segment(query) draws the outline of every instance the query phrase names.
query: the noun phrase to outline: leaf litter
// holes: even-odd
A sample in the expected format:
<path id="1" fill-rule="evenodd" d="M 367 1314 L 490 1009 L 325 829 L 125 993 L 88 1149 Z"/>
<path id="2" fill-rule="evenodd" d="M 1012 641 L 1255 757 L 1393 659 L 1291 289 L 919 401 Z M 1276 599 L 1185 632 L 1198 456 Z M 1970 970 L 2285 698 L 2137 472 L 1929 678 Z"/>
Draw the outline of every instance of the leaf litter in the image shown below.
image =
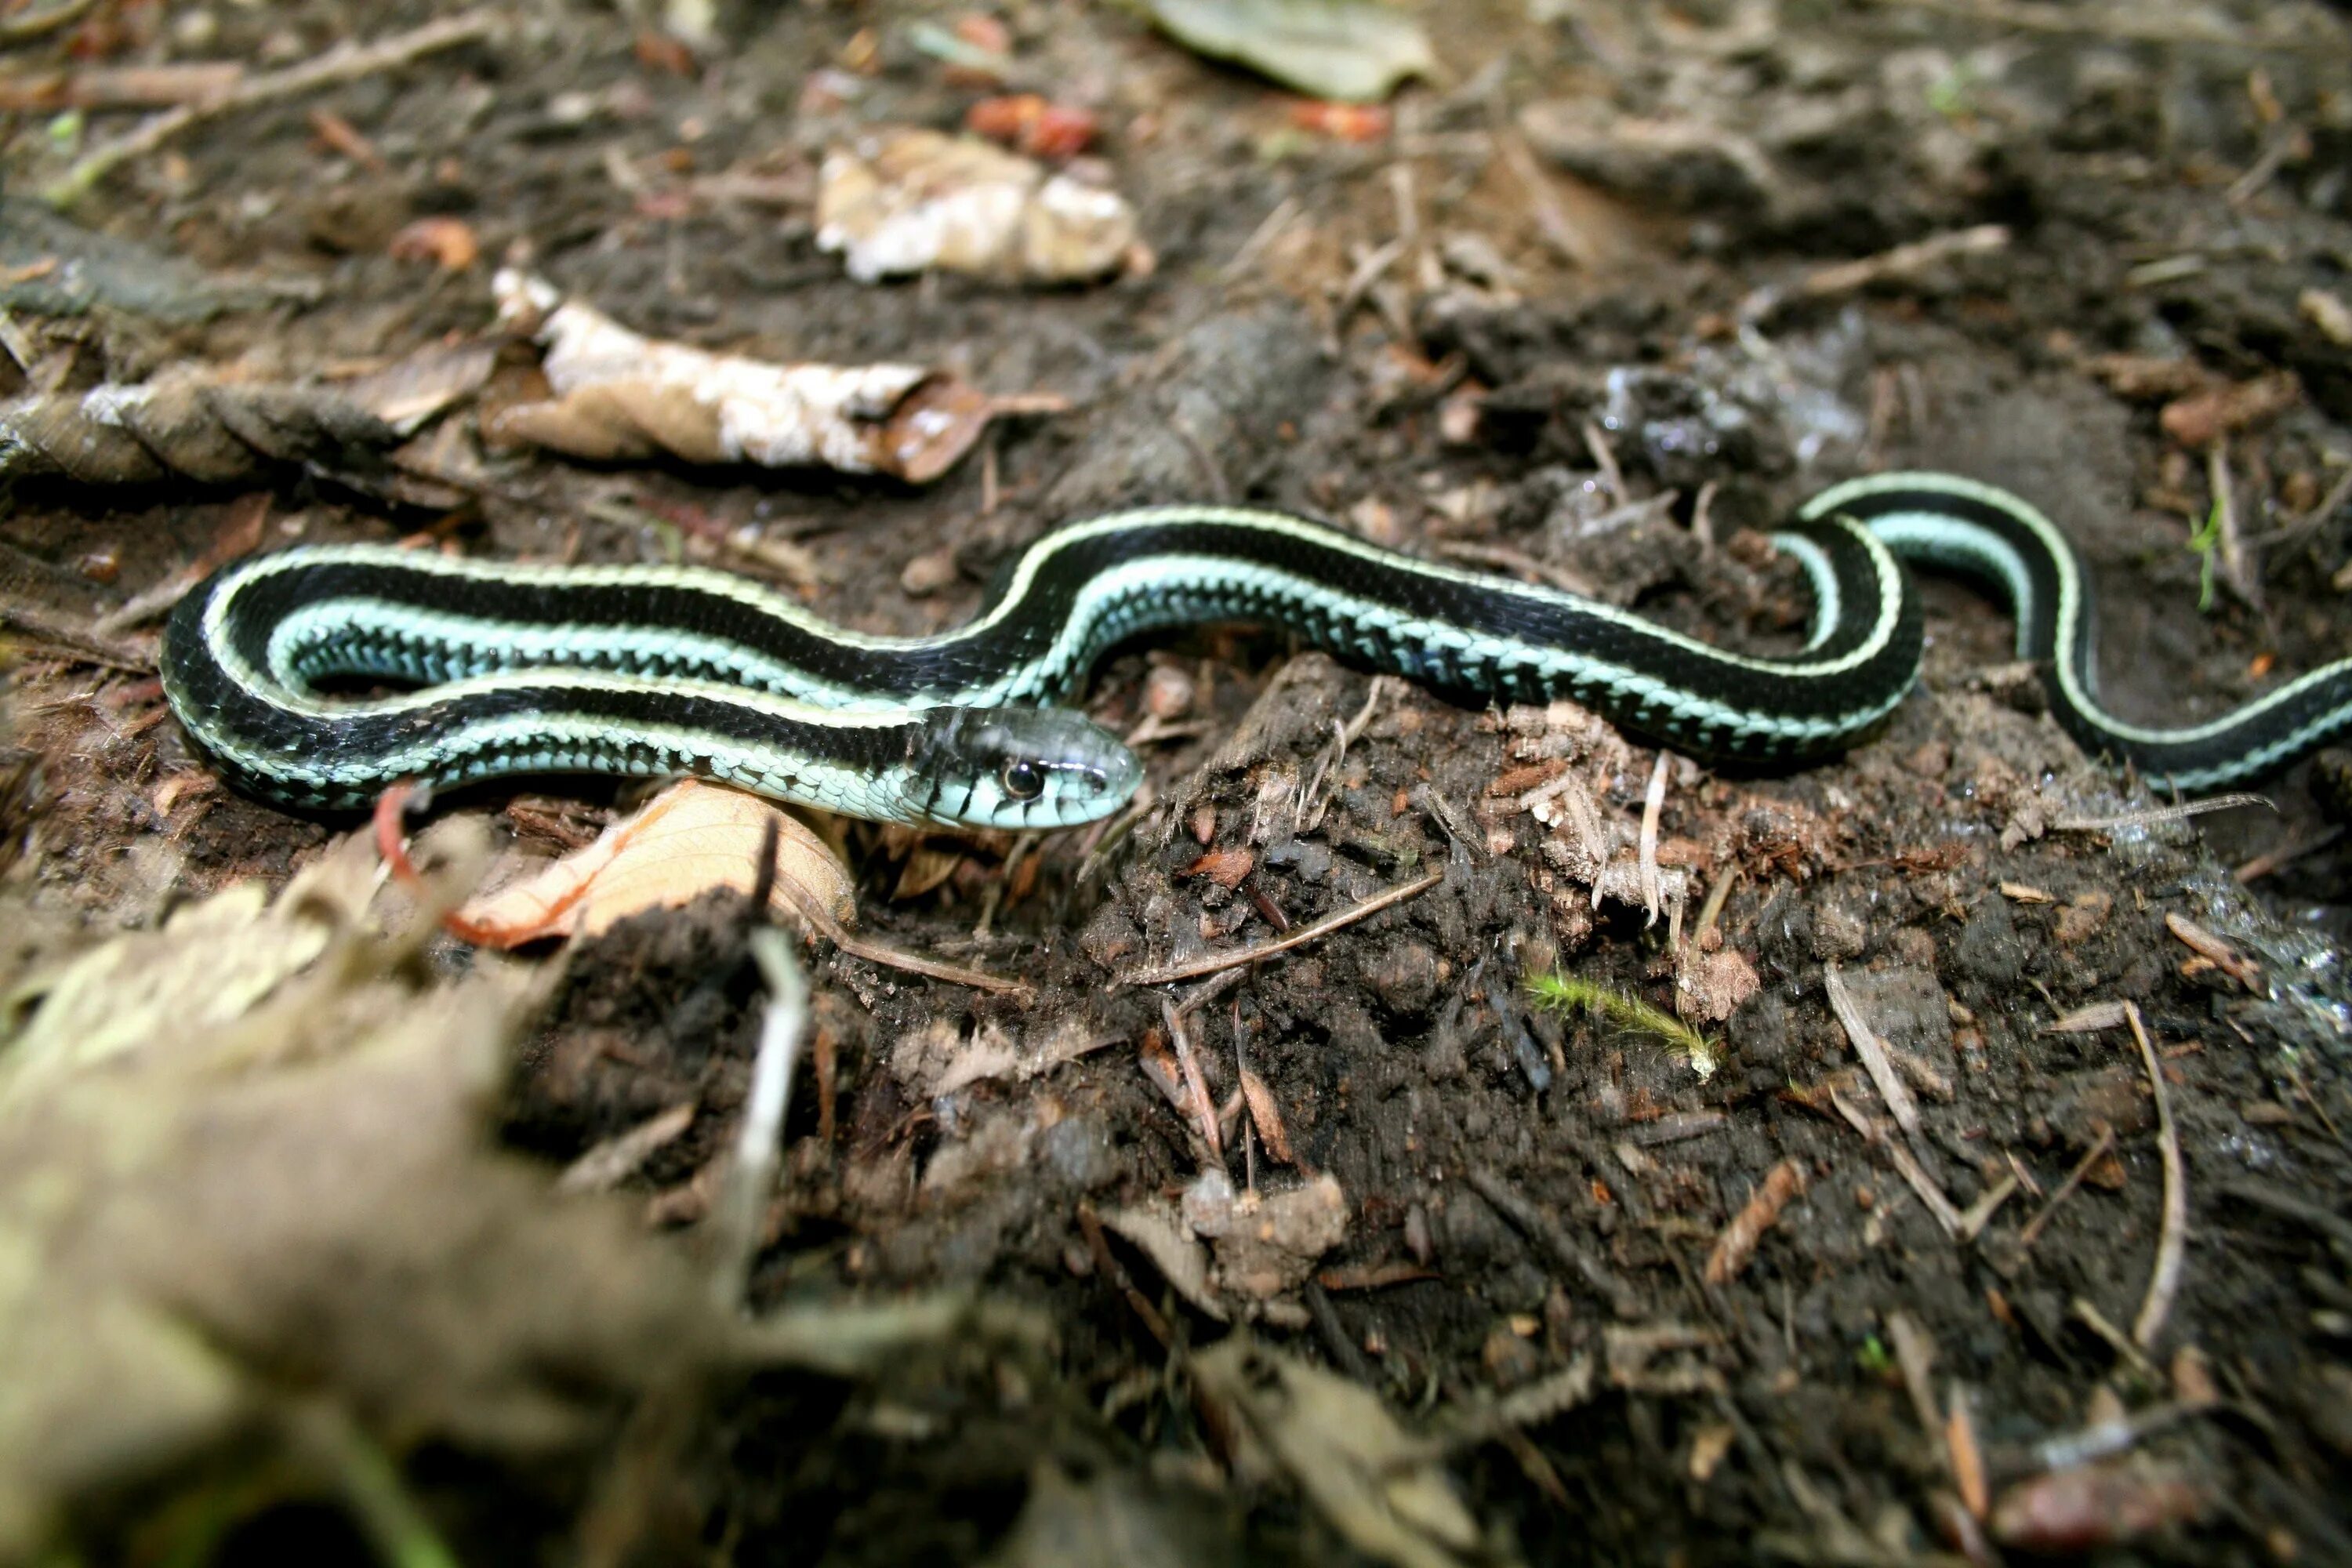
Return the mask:
<path id="1" fill-rule="evenodd" d="M 941 1295 L 873 1310 L 840 1306 L 753 1322 L 738 1317 L 690 1256 L 644 1233 L 625 1201 L 557 1197 L 551 1171 L 495 1147 L 488 1137 L 519 1029 L 537 1012 L 558 972 L 484 960 L 453 979 L 425 954 L 436 920 L 487 859 L 481 834 L 449 831 L 425 907 L 397 930 L 377 931 L 371 897 L 381 879 L 363 834 L 344 837 L 272 900 L 247 882 L 184 909 L 156 931 L 121 935 L 15 988 L 0 1054 L 0 1551 L 9 1562 L 62 1550 L 92 1504 L 138 1488 L 214 1497 L 191 1521 L 293 1493 L 340 1502 L 373 1539 L 439 1552 L 399 1481 L 398 1462 L 429 1444 L 502 1465 L 628 1466 L 634 1449 L 605 1459 L 621 1410 L 730 1367 L 793 1366 L 860 1377 L 922 1345 L 966 1335 L 1034 1337 L 1021 1315 Z M 197 1551 L 207 1529 L 165 1510 L 163 1542 Z M 79 1545 L 103 1557 L 120 1543 L 95 1537 Z"/>

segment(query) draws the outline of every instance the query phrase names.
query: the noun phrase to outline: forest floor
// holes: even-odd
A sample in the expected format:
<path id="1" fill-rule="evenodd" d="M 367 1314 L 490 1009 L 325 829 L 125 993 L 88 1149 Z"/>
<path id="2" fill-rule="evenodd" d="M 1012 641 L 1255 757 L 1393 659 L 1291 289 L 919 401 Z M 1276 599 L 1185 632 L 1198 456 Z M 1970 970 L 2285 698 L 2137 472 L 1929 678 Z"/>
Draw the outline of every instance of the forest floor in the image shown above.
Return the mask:
<path id="1" fill-rule="evenodd" d="M 435 1561 L 1801 1563 L 2352 1563 L 2352 849 L 2293 772 L 2248 805 L 2187 818 L 2072 745 L 1971 587 L 1930 582 L 1925 680 L 1871 742 L 1785 777 L 1711 773 L 1560 707 L 1480 711 L 1241 627 L 1156 637 L 1108 658 L 1082 700 L 1147 762 L 1136 813 L 1030 843 L 819 825 L 856 892 L 855 934 L 786 921 L 806 1012 L 773 998 L 780 944 L 738 890 L 491 959 L 407 912 L 586 844 L 648 792 L 596 781 L 477 788 L 436 804 L 425 888 L 383 887 L 368 828 L 256 805 L 219 784 L 169 716 L 155 671 L 163 612 L 204 571 L 264 545 L 365 539 L 530 561 L 706 563 L 761 578 L 858 632 L 919 635 L 970 618 L 999 566 L 1052 524 L 1126 503 L 1225 499 L 1318 514 L 1405 551 L 1574 585 L 1715 641 L 1793 647 L 1809 598 L 1760 536 L 1813 490 L 1860 471 L 1935 468 L 2005 486 L 2058 521 L 2095 578 L 2105 695 L 2133 720 L 2210 716 L 2347 652 L 2352 545 L 2352 18 L 2327 5 L 1811 3 L 1424 6 L 1438 68 L 1378 112 L 1329 110 L 1190 52 L 1136 13 L 1069 0 L 727 7 L 694 39 L 570 0 L 500 11 L 101 3 L 0 5 L 0 301 L 13 495 L 0 523 L 11 729 L 0 795 L 0 1561 L 205 1560 L 277 1544 Z M 537 350 L 493 324 L 502 265 L 646 334 L 767 361 L 930 366 L 1003 401 L 970 453 L 930 483 L 484 441 L 499 413 L 540 393 Z M 1096 280 L 851 277 L 814 220 L 827 152 L 1028 90 L 1094 120 L 1073 177 L 1119 192 L 1137 228 Z M 26 413 L 163 374 L 319 389 L 451 357 L 475 367 L 388 467 L 282 431 L 234 472 L 120 459 Z M 772 1180 L 730 1209 L 756 1053 L 780 1019 L 806 1040 Z M 401 58 L 342 54 L 439 24 Z M 100 168 L 91 153 L 196 103 Z"/>

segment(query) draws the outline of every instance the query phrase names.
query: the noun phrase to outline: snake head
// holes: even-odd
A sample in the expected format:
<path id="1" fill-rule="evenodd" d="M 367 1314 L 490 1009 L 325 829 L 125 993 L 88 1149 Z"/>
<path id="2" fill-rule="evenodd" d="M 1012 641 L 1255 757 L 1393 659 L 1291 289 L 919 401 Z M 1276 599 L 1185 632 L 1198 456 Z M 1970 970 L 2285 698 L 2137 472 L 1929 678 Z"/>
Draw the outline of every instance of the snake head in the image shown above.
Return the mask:
<path id="1" fill-rule="evenodd" d="M 1141 780 L 1140 762 L 1115 735 L 1075 712 L 1057 709 L 946 707 L 927 710 L 910 744 L 908 819 L 951 826 L 1029 830 L 1067 827 L 1105 817 L 1129 800 Z"/>

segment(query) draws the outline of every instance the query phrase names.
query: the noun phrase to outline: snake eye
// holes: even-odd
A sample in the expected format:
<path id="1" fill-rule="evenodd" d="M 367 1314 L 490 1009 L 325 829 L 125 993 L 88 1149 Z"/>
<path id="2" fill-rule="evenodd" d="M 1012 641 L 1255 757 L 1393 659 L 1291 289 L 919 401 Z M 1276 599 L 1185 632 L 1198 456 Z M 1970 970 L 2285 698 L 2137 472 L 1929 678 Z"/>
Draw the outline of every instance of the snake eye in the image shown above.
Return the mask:
<path id="1" fill-rule="evenodd" d="M 1034 762 L 1025 759 L 1017 759 L 1006 763 L 1001 776 L 1001 784 L 1007 795 L 1015 800 L 1027 801 L 1035 799 L 1043 793 L 1045 782 L 1044 770 Z"/>

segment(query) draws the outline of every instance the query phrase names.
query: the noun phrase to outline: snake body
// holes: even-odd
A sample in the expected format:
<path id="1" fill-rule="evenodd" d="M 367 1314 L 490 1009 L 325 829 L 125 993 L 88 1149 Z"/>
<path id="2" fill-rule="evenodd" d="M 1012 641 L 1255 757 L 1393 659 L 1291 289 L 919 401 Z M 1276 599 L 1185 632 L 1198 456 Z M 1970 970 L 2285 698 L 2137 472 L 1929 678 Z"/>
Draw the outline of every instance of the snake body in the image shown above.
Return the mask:
<path id="1" fill-rule="evenodd" d="M 299 547 L 228 564 L 181 601 L 165 632 L 164 689 L 189 735 L 241 788 L 280 804 L 325 810 L 356 808 L 401 778 L 446 785 L 520 773 L 705 773 L 777 797 L 888 821 L 1018 827 L 1066 826 L 1115 811 L 1140 782 L 1139 764 L 1108 731 L 1056 707 L 1111 645 L 1151 630 L 1215 619 L 1277 625 L 1349 660 L 1492 702 L 1575 699 L 1639 732 L 1701 757 L 1791 766 L 1850 746 L 1897 706 L 1916 679 L 1924 637 L 1918 597 L 1899 557 L 1973 575 L 2009 600 L 2021 657 L 2042 663 L 2052 711 L 2084 748 L 2180 790 L 2208 789 L 2281 767 L 2352 729 L 2352 658 L 2330 664 L 2210 722 L 2164 731 L 2124 723 L 2096 701 L 2089 585 L 2068 541 L 2039 510 L 2004 490 L 1952 476 L 1904 472 L 1841 483 L 1809 500 L 1773 539 L 1801 565 L 1816 600 L 1809 644 L 1785 658 L 1729 652 L 1583 596 L 1408 557 L 1288 513 L 1244 507 L 1171 506 L 1115 512 L 1060 528 L 1028 546 L 971 624 L 932 637 L 886 637 L 850 632 L 747 580 L 698 568 L 501 564 L 362 545 Z M 337 698 L 325 689 L 341 680 L 413 687 L 392 697 Z"/>

